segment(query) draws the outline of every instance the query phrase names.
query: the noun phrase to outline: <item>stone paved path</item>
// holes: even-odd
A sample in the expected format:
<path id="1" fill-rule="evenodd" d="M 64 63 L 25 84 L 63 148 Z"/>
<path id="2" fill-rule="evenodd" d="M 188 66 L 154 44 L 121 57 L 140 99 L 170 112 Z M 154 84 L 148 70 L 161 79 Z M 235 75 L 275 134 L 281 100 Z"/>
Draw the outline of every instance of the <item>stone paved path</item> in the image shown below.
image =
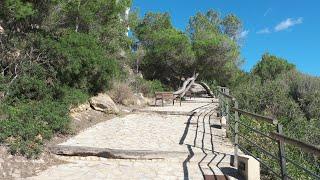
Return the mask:
<path id="1" fill-rule="evenodd" d="M 236 176 L 233 169 L 230 165 L 231 157 L 233 150 L 232 144 L 225 136 L 225 131 L 221 126 L 219 118 L 217 118 L 215 109 L 218 104 L 211 102 L 215 99 L 199 98 L 196 99 L 192 99 L 190 103 L 182 103 L 182 107 L 178 104 L 174 106 L 156 107 L 149 107 L 145 110 L 157 111 L 195 112 L 194 116 L 178 115 L 165 115 L 151 112 L 145 113 L 137 112 L 121 118 L 115 118 L 105 122 L 100 123 L 82 132 L 76 136 L 61 144 L 61 145 L 106 148 L 134 151 L 141 150 L 146 150 L 155 153 L 153 159 L 110 159 L 95 157 L 66 157 L 60 156 L 59 158 L 69 163 L 52 167 L 38 174 L 38 176 L 27 178 L 34 180 L 39 180 L 52 179 L 56 180 L 64 179 L 68 180 L 77 179 L 204 179 L 204 176 L 209 175 L 221 176 L 231 179 Z"/>

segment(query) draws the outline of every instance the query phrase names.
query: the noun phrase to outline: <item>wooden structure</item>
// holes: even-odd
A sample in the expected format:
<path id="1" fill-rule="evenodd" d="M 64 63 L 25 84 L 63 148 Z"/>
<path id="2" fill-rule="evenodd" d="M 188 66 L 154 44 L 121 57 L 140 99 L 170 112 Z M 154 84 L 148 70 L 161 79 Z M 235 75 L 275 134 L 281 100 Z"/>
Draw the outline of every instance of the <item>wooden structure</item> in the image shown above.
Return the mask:
<path id="1" fill-rule="evenodd" d="M 175 96 L 176 97 L 180 97 L 180 99 L 185 96 L 185 95 L 193 84 L 194 84 L 195 81 L 198 76 L 198 72 L 197 74 L 195 74 L 191 77 L 189 78 L 185 81 L 184 82 L 182 87 L 178 90 L 173 93 Z"/>
<path id="2" fill-rule="evenodd" d="M 162 104 L 163 107 L 164 105 L 164 100 L 172 100 L 172 102 L 173 106 L 175 102 L 175 98 L 173 92 L 155 92 L 155 105 L 157 105 L 157 101 L 160 100 L 161 100 Z"/>
<path id="3" fill-rule="evenodd" d="M 314 162 L 315 164 L 316 160 L 320 155 L 320 148 L 318 147 L 284 135 L 283 130 L 283 126 L 274 118 L 261 115 L 244 110 L 239 108 L 237 99 L 233 96 L 229 94 L 229 89 L 224 87 L 218 87 L 216 92 L 219 102 L 220 115 L 226 117 L 228 130 L 229 131 L 234 144 L 234 167 L 240 167 L 238 161 L 238 149 L 242 150 L 245 154 L 249 155 L 256 159 L 269 172 L 280 179 L 284 180 L 295 179 L 287 169 L 289 163 L 292 167 L 290 168 L 295 168 L 306 176 L 311 179 L 320 179 L 320 174 L 302 165 L 295 159 L 291 158 L 286 155 L 285 146 L 290 144 L 292 148 L 304 151 L 303 154 L 308 155 L 310 162 L 313 156 Z M 278 153 L 276 155 L 254 140 L 239 130 L 244 129 L 258 135 L 260 138 L 264 138 L 270 145 L 273 141 L 278 147 L 274 150 Z M 242 120 L 247 117 L 251 117 L 251 121 L 258 121 L 268 123 L 275 130 L 263 131 L 258 127 L 256 127 Z M 252 149 L 248 149 L 248 144 L 265 156 L 277 162 L 278 170 L 276 170 L 268 164 L 262 159 L 256 154 L 252 152 Z"/>
<path id="4" fill-rule="evenodd" d="M 193 92 L 187 91 L 185 95 L 185 96 L 190 98 L 191 99 L 194 95 L 191 93 Z"/>

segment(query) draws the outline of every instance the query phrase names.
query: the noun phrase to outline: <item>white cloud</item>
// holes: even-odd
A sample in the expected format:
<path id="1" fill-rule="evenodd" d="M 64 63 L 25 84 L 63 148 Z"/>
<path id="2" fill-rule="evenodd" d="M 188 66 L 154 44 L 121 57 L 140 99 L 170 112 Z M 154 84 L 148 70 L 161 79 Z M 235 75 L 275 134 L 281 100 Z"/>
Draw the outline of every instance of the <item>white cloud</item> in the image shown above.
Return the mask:
<path id="1" fill-rule="evenodd" d="M 276 32 L 284 30 L 296 25 L 303 23 L 303 18 L 301 17 L 296 19 L 288 18 L 285 20 L 281 22 L 277 25 L 276 25 L 274 29 Z"/>
<path id="2" fill-rule="evenodd" d="M 238 39 L 244 38 L 249 34 L 249 30 L 245 30 L 241 32 L 238 34 Z"/>
<path id="3" fill-rule="evenodd" d="M 272 32 L 268 29 L 270 28 L 265 28 L 263 29 L 262 29 L 256 32 L 258 34 L 268 34 Z"/>

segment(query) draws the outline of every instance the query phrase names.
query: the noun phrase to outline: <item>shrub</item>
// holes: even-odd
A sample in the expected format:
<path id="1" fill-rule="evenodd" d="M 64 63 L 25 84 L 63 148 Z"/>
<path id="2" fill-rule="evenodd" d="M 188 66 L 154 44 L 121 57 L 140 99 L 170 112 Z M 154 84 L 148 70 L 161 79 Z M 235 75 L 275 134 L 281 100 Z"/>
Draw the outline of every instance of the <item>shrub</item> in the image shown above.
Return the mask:
<path id="1" fill-rule="evenodd" d="M 168 89 L 158 80 L 147 80 L 140 78 L 136 78 L 134 82 L 131 85 L 132 87 L 136 89 L 136 91 L 140 92 L 146 96 L 150 96 L 149 97 L 154 95 L 156 91 L 165 91 L 163 90 Z"/>
<path id="2" fill-rule="evenodd" d="M 55 100 L 56 99 L 60 99 L 61 103 L 62 103 L 69 107 L 70 108 L 74 107 L 86 102 L 89 98 L 90 97 L 88 93 L 87 93 L 82 90 L 74 88 L 72 88 L 68 86 L 64 86 L 60 88 L 59 94 L 56 94 Z"/>
<path id="3" fill-rule="evenodd" d="M 96 36 L 89 34 L 82 33 L 78 33 L 71 31 L 64 35 L 57 41 L 50 39 L 43 39 L 44 43 L 47 44 L 44 48 L 49 52 L 52 57 L 61 60 L 54 63 L 58 73 L 58 77 L 61 82 L 75 88 L 85 90 L 93 94 L 100 92 L 106 89 L 110 84 L 112 78 L 119 76 L 120 72 L 120 68 L 116 60 L 112 58 L 107 58 L 105 55 L 105 51 L 98 41 Z"/>
<path id="4" fill-rule="evenodd" d="M 123 82 L 114 82 L 111 89 L 110 89 L 108 93 L 115 103 L 117 103 L 125 105 L 133 104 L 134 102 L 133 97 L 134 99 L 134 94 L 130 86 Z"/>
<path id="5" fill-rule="evenodd" d="M 275 117 L 284 125 L 284 132 L 287 136 L 304 141 L 317 146 L 319 145 L 319 113 L 320 102 L 319 95 L 320 79 L 318 78 L 308 76 L 295 71 L 284 72 L 281 73 L 283 74 L 277 73 L 275 79 L 266 79 L 263 77 L 252 75 L 246 77 L 246 81 L 242 81 L 238 86 L 233 89 L 233 93 L 237 98 L 241 107 L 250 111 Z M 302 152 L 301 149 L 294 147 L 290 145 L 286 145 L 286 153 L 288 158 L 309 169 L 318 174 L 319 171 L 315 164 L 319 163 L 319 159 L 307 153 Z M 253 133 L 240 128 L 241 132 L 258 144 L 262 145 L 268 152 L 272 152 L 277 148 L 269 147 L 266 138 L 255 137 Z M 290 176 L 300 179 L 308 179 L 307 175 L 303 173 L 289 162 L 287 168 Z M 257 122 L 256 124 L 252 124 L 252 120 L 247 118 L 240 119 L 247 124 L 251 124 L 255 127 L 258 127 L 263 130 L 274 131 L 274 129 L 267 128 L 264 122 Z M 263 159 L 264 154 L 253 149 L 253 153 L 265 161 L 270 166 L 274 169 L 279 167 L 279 165 L 274 163 L 271 159 Z M 251 148 L 252 146 L 244 144 L 246 148 Z M 264 67 L 260 69 L 266 70 Z"/>
<path id="6" fill-rule="evenodd" d="M 282 74 L 295 69 L 295 65 L 290 63 L 286 60 L 266 53 L 266 54 L 263 55 L 261 61 L 256 64 L 252 71 L 253 74 L 259 76 L 260 76 L 263 81 L 269 80 L 273 80 Z"/>
<path id="7" fill-rule="evenodd" d="M 53 70 L 47 69 L 47 70 L 39 65 L 31 63 L 31 64 L 23 65 L 21 69 L 22 73 L 14 79 L 11 80 L 11 83 L 6 84 L 7 88 L 8 95 L 7 99 L 11 103 L 28 100 L 42 100 L 51 97 L 55 92 L 55 83 L 53 79 L 51 74 L 55 74 Z M 51 79 L 50 82 L 47 80 Z"/>
<path id="8" fill-rule="evenodd" d="M 16 153 L 31 157 L 38 156 L 43 146 L 43 142 L 49 139 L 55 133 L 68 133 L 70 121 L 68 113 L 71 107 L 85 102 L 89 96 L 108 89 L 112 80 L 119 78 L 121 74 L 118 60 L 125 57 L 120 53 L 130 51 L 129 47 L 130 39 L 125 34 L 127 30 L 127 21 L 121 21 L 121 15 L 130 4 L 131 0 L 111 1 L 94 1 L 83 4 L 79 7 L 79 3 L 59 1 L 36 1 L 14 0 L 5 0 L 0 2 L 0 17 L 1 25 L 5 31 L 0 34 L 0 102 L 0 144 L 4 143 L 10 147 L 11 153 Z M 74 6 L 85 10 L 75 16 L 74 11 Z"/>
<path id="9" fill-rule="evenodd" d="M 8 105 L 6 106 L 3 105 L 2 108 L 7 117 L 3 120 L 0 121 L 0 143 L 6 143 L 9 145 L 11 153 L 15 154 L 16 153 L 30 157 L 37 157 L 41 151 L 43 142 L 45 140 L 50 139 L 53 133 L 68 133 L 70 129 L 69 128 L 70 120 L 68 116 L 68 108 L 63 104 L 49 100 L 45 100 L 41 101 L 32 101 L 20 103 L 13 106 Z"/>

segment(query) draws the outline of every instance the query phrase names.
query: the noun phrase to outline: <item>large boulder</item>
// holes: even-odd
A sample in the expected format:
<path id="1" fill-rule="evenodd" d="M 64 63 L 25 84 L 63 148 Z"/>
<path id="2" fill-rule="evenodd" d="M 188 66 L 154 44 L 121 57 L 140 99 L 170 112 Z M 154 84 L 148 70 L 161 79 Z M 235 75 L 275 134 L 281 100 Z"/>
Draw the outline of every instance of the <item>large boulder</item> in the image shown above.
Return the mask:
<path id="1" fill-rule="evenodd" d="M 108 95 L 104 93 L 99 93 L 98 95 L 91 98 L 90 98 L 89 102 L 91 106 L 94 110 L 101 111 L 106 113 L 110 113 L 115 114 L 119 113 L 119 109 L 118 108 L 114 102 L 109 95 Z"/>

